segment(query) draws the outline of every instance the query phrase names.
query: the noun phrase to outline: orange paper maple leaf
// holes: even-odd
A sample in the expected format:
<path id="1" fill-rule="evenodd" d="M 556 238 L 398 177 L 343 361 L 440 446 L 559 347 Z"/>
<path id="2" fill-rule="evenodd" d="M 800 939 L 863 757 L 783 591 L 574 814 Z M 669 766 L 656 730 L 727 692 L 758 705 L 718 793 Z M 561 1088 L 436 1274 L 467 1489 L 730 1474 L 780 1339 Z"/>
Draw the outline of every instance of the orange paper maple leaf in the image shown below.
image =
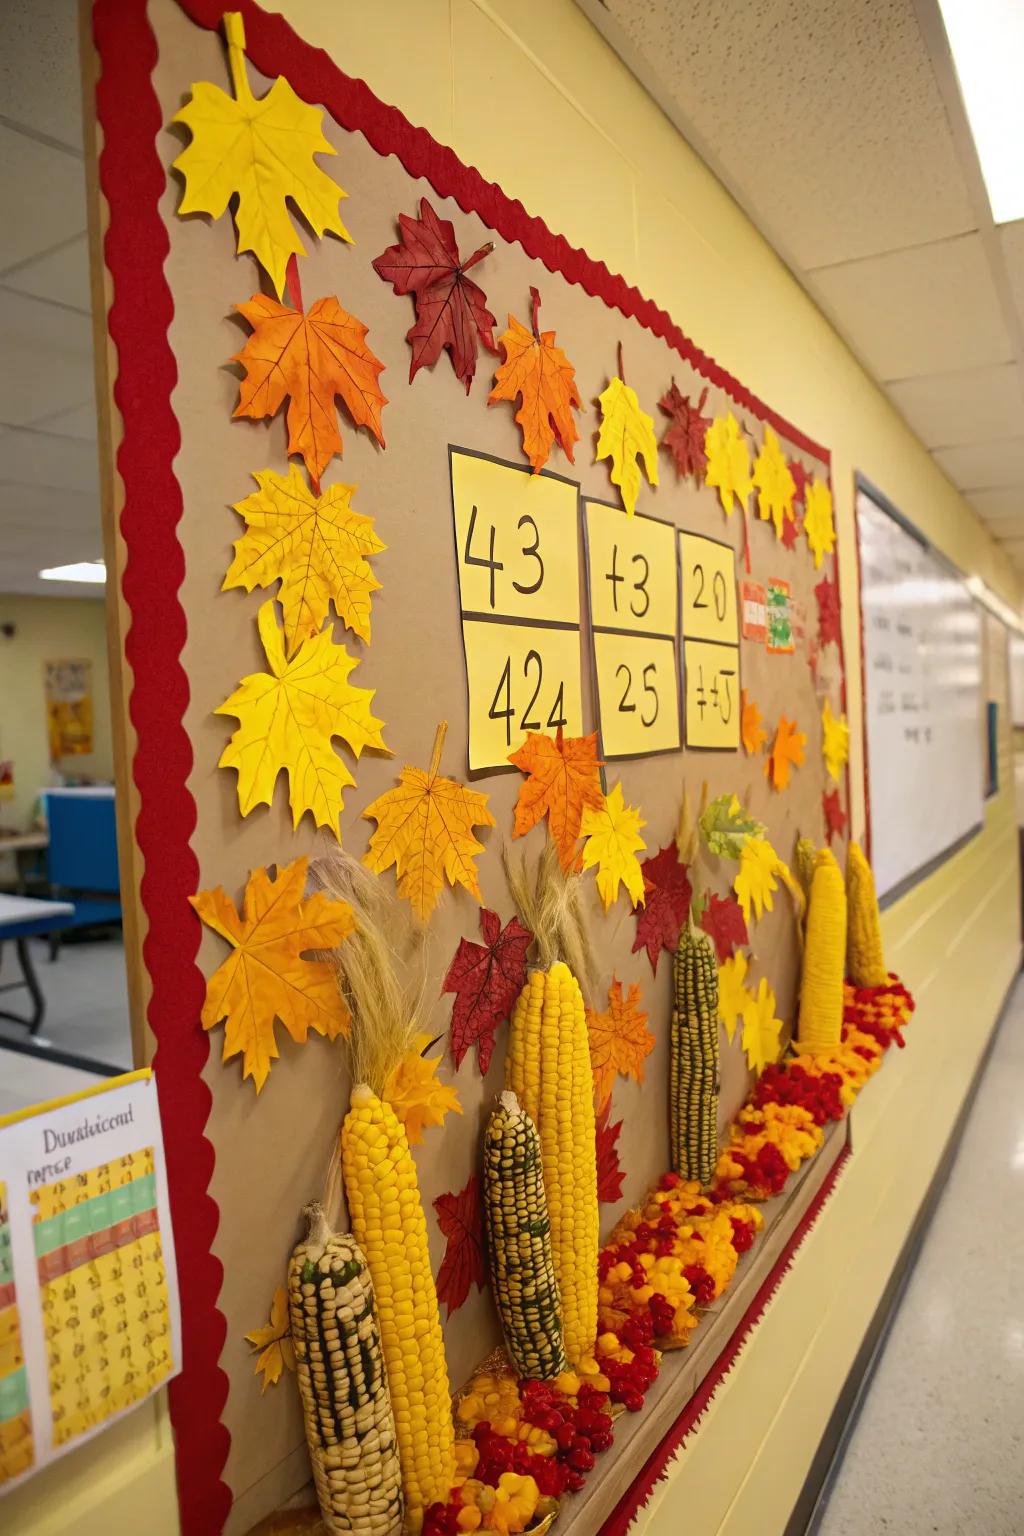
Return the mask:
<path id="1" fill-rule="evenodd" d="M 803 765 L 807 736 L 798 730 L 796 722 L 791 722 L 781 716 L 768 760 L 765 765 L 765 775 L 777 791 L 782 791 L 787 787 L 790 779 L 791 767 Z"/>
<path id="2" fill-rule="evenodd" d="M 364 817 L 378 821 L 363 863 L 378 874 L 395 865 L 399 894 L 408 899 L 420 919 L 428 919 L 446 882 L 462 885 L 481 901 L 475 861 L 484 848 L 473 833 L 474 826 L 492 826 L 496 823 L 487 808 L 488 797 L 439 774 L 440 757 L 447 725 L 443 723 L 438 729 L 429 771 L 407 766 L 400 773 L 398 787 L 383 794 L 362 812 Z"/>
<path id="3" fill-rule="evenodd" d="M 208 980 L 201 1020 L 205 1030 L 225 1023 L 223 1061 L 242 1053 L 244 1077 L 251 1077 L 259 1093 L 279 1052 L 273 1029 L 279 1019 L 297 1044 L 305 1041 L 310 1028 L 331 1040 L 349 1032 L 350 1016 L 340 994 L 334 970 L 322 961 L 302 958 L 309 953 L 334 948 L 355 928 L 350 906 L 317 892 L 305 897 L 308 861 L 304 856 L 279 869 L 275 880 L 262 868 L 250 873 L 240 917 L 230 896 L 220 887 L 188 898 L 201 919 L 232 946 L 232 952 Z"/>
<path id="4" fill-rule="evenodd" d="M 365 343 L 368 328 L 342 308 L 336 297 L 317 299 L 306 314 L 259 293 L 247 303 L 235 306 L 253 328 L 253 334 L 235 358 L 246 370 L 235 415 L 257 419 L 275 416 L 287 397 L 288 454 L 301 454 L 311 476 L 317 482 L 332 457 L 343 452 L 334 401 L 339 396 L 356 426 L 366 426 L 384 447 L 380 413 L 387 401 L 377 381 L 384 366 Z"/>
<path id="5" fill-rule="evenodd" d="M 631 984 L 625 997 L 619 980 L 613 978 L 608 995 L 608 1009 L 602 1012 L 587 1008 L 587 1020 L 596 1106 L 599 1114 L 608 1106 L 616 1075 L 631 1077 L 639 1084 L 643 1082 L 643 1063 L 655 1046 L 654 1036 L 647 1027 L 648 1014 L 640 1009 L 641 991 L 639 984 Z"/>
<path id="6" fill-rule="evenodd" d="M 743 746 L 746 753 L 752 755 L 757 753 L 769 737 L 763 726 L 763 718 L 755 702 L 749 698 L 746 689 L 742 689 L 741 736 Z"/>
<path id="7" fill-rule="evenodd" d="M 581 407 L 573 366 L 555 342 L 555 331 L 538 331 L 539 292 L 531 286 L 532 332 L 509 313 L 508 329 L 498 338 L 506 356 L 496 370 L 494 385 L 487 404 L 521 399 L 522 403 L 514 419 L 522 430 L 523 449 L 536 474 L 544 465 L 556 440 L 573 463 L 573 446 L 579 437 L 572 409 Z"/>
<path id="8" fill-rule="evenodd" d="M 526 743 L 509 758 L 528 778 L 521 786 L 515 810 L 513 838 L 525 835 L 547 814 L 549 834 L 556 847 L 561 868 L 567 872 L 575 861 L 584 807 L 600 811 L 604 800 L 600 775 L 601 760 L 597 756 L 597 734 L 576 738 L 565 738 L 560 727 L 555 738 L 539 733 L 528 733 Z"/>

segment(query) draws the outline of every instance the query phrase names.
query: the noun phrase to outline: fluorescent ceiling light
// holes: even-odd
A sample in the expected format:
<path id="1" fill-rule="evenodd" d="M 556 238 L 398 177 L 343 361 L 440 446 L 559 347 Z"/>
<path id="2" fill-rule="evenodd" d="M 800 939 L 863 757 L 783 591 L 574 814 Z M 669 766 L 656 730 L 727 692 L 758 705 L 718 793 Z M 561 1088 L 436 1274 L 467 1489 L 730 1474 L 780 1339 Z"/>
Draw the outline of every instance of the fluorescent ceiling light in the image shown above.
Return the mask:
<path id="1" fill-rule="evenodd" d="M 1024 218 L 1024 93 L 1020 87 L 1024 72 L 1024 4 L 1019 0 L 938 0 L 995 223 L 1004 223 Z"/>
<path id="2" fill-rule="evenodd" d="M 40 570 L 38 574 L 41 579 L 47 580 L 101 584 L 105 583 L 106 574 L 104 561 L 100 560 L 79 562 Z"/>

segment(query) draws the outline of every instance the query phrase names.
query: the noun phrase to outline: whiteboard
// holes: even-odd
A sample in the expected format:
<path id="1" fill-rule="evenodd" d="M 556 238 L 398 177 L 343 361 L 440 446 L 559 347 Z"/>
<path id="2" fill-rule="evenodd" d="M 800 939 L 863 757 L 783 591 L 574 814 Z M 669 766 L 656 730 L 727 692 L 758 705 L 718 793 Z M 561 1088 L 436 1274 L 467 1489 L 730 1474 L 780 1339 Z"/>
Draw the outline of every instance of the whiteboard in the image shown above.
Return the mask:
<path id="1" fill-rule="evenodd" d="M 984 798 L 984 734 L 981 613 L 961 576 L 878 496 L 858 480 L 857 523 L 860 554 L 866 738 L 871 855 L 880 897 L 896 892 L 982 824 Z"/>

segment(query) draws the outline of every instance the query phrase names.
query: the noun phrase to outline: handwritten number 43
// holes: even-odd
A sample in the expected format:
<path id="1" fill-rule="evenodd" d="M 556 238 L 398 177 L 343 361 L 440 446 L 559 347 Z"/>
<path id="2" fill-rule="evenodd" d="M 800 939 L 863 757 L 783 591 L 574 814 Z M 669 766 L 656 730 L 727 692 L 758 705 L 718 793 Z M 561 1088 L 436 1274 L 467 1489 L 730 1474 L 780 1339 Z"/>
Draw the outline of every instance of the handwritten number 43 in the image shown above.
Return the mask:
<path id="1" fill-rule="evenodd" d="M 496 606 L 496 573 L 505 569 L 504 562 L 495 559 L 496 530 L 494 524 L 490 525 L 487 557 L 474 554 L 472 548 L 478 513 L 478 508 L 474 505 L 471 512 L 463 555 L 465 565 L 489 569 L 489 606 L 493 611 Z M 513 589 L 522 596 L 537 594 L 543 584 L 545 572 L 544 561 L 539 551 L 540 541 L 539 530 L 533 516 L 525 514 L 518 519 L 517 528 L 521 533 L 528 526 L 532 531 L 532 539 L 523 544 L 520 554 L 536 563 L 536 579 L 531 583 L 512 582 Z"/>

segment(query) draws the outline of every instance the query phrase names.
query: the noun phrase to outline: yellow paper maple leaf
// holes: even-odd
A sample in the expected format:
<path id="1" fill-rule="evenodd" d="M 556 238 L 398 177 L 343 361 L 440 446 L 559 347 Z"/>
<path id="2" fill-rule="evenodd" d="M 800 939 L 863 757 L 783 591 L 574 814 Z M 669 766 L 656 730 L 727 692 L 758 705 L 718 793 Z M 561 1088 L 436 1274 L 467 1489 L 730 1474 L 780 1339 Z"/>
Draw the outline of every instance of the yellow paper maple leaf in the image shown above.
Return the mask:
<path id="1" fill-rule="evenodd" d="M 752 912 L 759 920 L 764 910 L 773 911 L 772 893 L 778 888 L 775 876 L 778 861 L 775 851 L 765 838 L 747 838 L 740 853 L 739 868 L 734 880 L 734 890 L 746 920 L 749 924 Z"/>
<path id="2" fill-rule="evenodd" d="M 725 1028 L 730 1042 L 734 1038 L 736 1027 L 743 1014 L 749 994 L 745 981 L 748 968 L 748 959 L 742 951 L 737 951 L 720 964 L 718 970 L 718 1016 Z"/>
<path id="3" fill-rule="evenodd" d="M 322 111 L 301 101 L 284 77 L 277 77 L 264 97 L 257 100 L 249 87 L 244 60 L 245 35 L 240 13 L 231 12 L 224 19 L 235 100 L 209 81 L 193 84 L 190 101 L 173 117 L 189 129 L 193 139 L 173 164 L 185 179 L 185 191 L 178 210 L 181 215 L 200 212 L 218 219 L 236 196 L 237 252 L 251 251 L 270 276 L 279 298 L 283 295 L 289 257 L 306 252 L 286 205 L 290 199 L 320 238 L 327 231 L 352 241 L 339 215 L 339 200 L 347 195 L 313 158 L 337 153 L 322 132 Z"/>
<path id="4" fill-rule="evenodd" d="M 645 903 L 643 874 L 636 854 L 646 848 L 646 844 L 639 834 L 639 829 L 647 825 L 637 809 L 624 805 L 622 786 L 619 780 L 598 809 L 588 806 L 584 808 L 580 833 L 586 838 L 582 858 L 583 870 L 598 866 L 597 888 L 607 912 L 617 898 L 620 884 L 624 884 L 634 907 Z"/>
<path id="5" fill-rule="evenodd" d="M 620 982 L 614 976 L 608 994 L 608 1009 L 602 1012 L 587 1007 L 586 1013 L 594 1087 L 595 1104 L 599 1113 L 607 1107 L 616 1075 L 630 1077 L 642 1085 L 644 1059 L 654 1048 L 655 1038 L 647 1026 L 648 1014 L 640 1009 L 641 989 L 637 983 L 631 984 L 625 997 Z"/>
<path id="6" fill-rule="evenodd" d="M 748 444 L 733 414 L 729 412 L 725 418 L 715 418 L 705 435 L 705 453 L 708 460 L 704 483 L 718 489 L 721 506 L 730 517 L 734 509 L 734 500 L 744 510 L 753 485 Z"/>
<path id="7" fill-rule="evenodd" d="M 753 484 L 758 490 L 758 512 L 760 519 L 773 522 L 777 539 L 781 539 L 785 520 L 792 517 L 796 485 L 778 438 L 771 426 L 766 424 L 763 444 L 754 464 Z"/>
<path id="8" fill-rule="evenodd" d="M 760 1076 L 766 1066 L 778 1060 L 782 1022 L 775 1016 L 776 998 L 773 990 L 762 976 L 756 994 L 749 993 L 743 1009 L 742 1045 L 749 1066 Z"/>
<path id="9" fill-rule="evenodd" d="M 356 687 L 347 680 L 358 663 L 342 645 L 335 644 L 328 629 L 302 642 L 293 658 L 286 657 L 283 632 L 277 623 L 272 599 L 259 609 L 258 624 L 270 672 L 250 674 L 215 713 L 237 717 L 239 724 L 219 760 L 219 766 L 238 770 L 237 792 L 242 816 L 261 804 L 271 804 L 278 773 L 287 771 L 294 828 L 308 810 L 318 826 L 329 826 L 340 839 L 339 820 L 345 788 L 355 784 L 354 777 L 331 743 L 335 736 L 342 738 L 357 759 L 368 746 L 387 752 L 381 733 L 383 722 L 369 713 L 375 690 Z"/>
<path id="10" fill-rule="evenodd" d="M 269 1323 L 246 1334 L 245 1339 L 261 1352 L 254 1368 L 254 1374 L 263 1376 L 261 1395 L 268 1386 L 278 1383 L 284 1367 L 293 1372 L 296 1367 L 293 1341 L 291 1335 L 287 1294 L 283 1287 L 278 1287 L 272 1300 Z"/>
<path id="11" fill-rule="evenodd" d="M 804 532 L 813 555 L 815 568 L 820 568 L 825 554 L 833 551 L 836 543 L 836 535 L 833 517 L 833 500 L 829 485 L 815 478 L 808 483 L 805 491 Z"/>
<path id="12" fill-rule="evenodd" d="M 278 1019 L 296 1043 L 305 1042 L 310 1028 L 331 1040 L 349 1032 L 350 1016 L 338 989 L 336 975 L 327 963 L 302 956 L 335 948 L 355 928 L 351 908 L 343 901 L 333 900 L 318 892 L 305 896 L 308 858 L 300 857 L 278 870 L 276 880 L 263 868 L 251 872 L 246 888 L 241 917 L 229 895 L 220 886 L 189 898 L 201 920 L 232 945 L 232 952 L 208 980 L 201 1020 L 205 1030 L 225 1023 L 223 1061 L 242 1053 L 243 1078 L 252 1077 L 258 1094 L 279 1054 L 273 1026 Z"/>
<path id="13" fill-rule="evenodd" d="M 438 1081 L 436 1074 L 443 1057 L 426 1058 L 424 1052 L 434 1042 L 427 1033 L 419 1033 L 414 1038 L 409 1049 L 396 1064 L 388 1079 L 383 1096 L 404 1126 L 410 1146 L 421 1143 L 426 1126 L 440 1126 L 449 1112 L 463 1113 L 455 1087 Z"/>
<path id="14" fill-rule="evenodd" d="M 408 899 L 420 919 L 429 919 L 446 881 L 464 886 L 477 900 L 481 900 L 475 861 L 484 848 L 474 835 L 474 826 L 492 826 L 496 823 L 487 808 L 488 796 L 438 774 L 446 726 L 444 722 L 437 732 L 430 769 L 426 771 L 407 765 L 400 773 L 398 787 L 383 794 L 362 812 L 364 817 L 378 821 L 363 863 L 378 874 L 395 865 L 399 894 Z"/>
<path id="15" fill-rule="evenodd" d="M 304 640 L 320 631 L 329 614 L 331 601 L 344 624 L 369 644 L 372 593 L 381 588 L 365 558 L 387 548 L 374 533 L 373 519 L 355 511 L 350 503 L 356 487 L 336 484 L 315 497 L 296 464 L 290 464 L 287 479 L 269 470 L 254 473 L 259 489 L 234 506 L 248 527 L 234 545 L 234 557 L 221 589 L 267 587 L 280 577 L 277 598 L 283 610 L 285 650 L 290 657 Z"/>
<path id="16" fill-rule="evenodd" d="M 849 730 L 845 714 L 836 717 L 832 713 L 829 702 L 826 698 L 822 714 L 822 755 L 830 777 L 838 782 L 849 755 Z"/>
<path id="17" fill-rule="evenodd" d="M 595 460 L 611 459 L 610 477 L 619 488 L 624 508 L 629 516 L 634 515 L 640 488 L 640 460 L 651 486 L 658 484 L 657 452 L 658 447 L 652 418 L 642 410 L 636 392 L 619 377 L 614 377 L 598 398 L 601 409 L 601 420 Z"/>

